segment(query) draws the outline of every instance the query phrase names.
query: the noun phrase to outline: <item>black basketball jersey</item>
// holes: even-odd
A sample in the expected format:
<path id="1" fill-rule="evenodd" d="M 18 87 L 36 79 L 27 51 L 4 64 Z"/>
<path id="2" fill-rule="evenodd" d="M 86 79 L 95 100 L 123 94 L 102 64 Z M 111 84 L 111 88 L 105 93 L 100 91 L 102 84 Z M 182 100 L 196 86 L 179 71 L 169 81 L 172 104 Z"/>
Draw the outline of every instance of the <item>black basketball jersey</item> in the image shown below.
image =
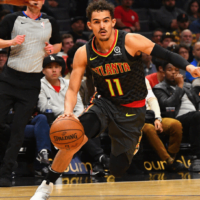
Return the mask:
<path id="1" fill-rule="evenodd" d="M 145 81 L 144 69 L 142 63 L 141 56 L 136 56 L 132 57 L 125 49 L 125 40 L 126 32 L 115 29 L 115 39 L 113 44 L 109 52 L 105 53 L 101 53 L 96 50 L 94 44 L 95 37 L 90 40 L 86 45 L 87 52 L 88 66 L 91 70 L 94 78 L 94 84 L 97 89 L 98 93 L 103 97 L 109 100 L 113 103 L 117 105 L 126 104 L 145 99 L 147 92 Z"/>

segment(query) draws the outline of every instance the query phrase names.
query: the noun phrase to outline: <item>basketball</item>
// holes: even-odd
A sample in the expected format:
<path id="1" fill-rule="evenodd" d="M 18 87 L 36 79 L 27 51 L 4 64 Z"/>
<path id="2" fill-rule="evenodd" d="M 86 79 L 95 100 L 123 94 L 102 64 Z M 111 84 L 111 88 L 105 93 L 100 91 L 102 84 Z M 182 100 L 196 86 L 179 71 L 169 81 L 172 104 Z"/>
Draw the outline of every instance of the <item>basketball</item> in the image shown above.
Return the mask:
<path id="1" fill-rule="evenodd" d="M 77 148 L 82 142 L 84 138 L 84 129 L 82 125 L 79 121 L 72 117 L 69 117 L 65 118 L 61 118 L 55 121 L 52 125 L 50 129 L 50 138 L 55 147 L 59 148 L 57 149 L 62 149 L 71 150 Z"/>

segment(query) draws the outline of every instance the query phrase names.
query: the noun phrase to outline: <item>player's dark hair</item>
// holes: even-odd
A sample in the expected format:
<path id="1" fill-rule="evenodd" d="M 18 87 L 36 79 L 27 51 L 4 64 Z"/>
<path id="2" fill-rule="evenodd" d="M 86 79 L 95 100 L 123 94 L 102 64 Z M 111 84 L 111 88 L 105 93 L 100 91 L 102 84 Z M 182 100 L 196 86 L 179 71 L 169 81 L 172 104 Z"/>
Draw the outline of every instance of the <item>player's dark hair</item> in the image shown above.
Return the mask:
<path id="1" fill-rule="evenodd" d="M 106 2 L 108 1 L 102 0 L 98 0 L 100 1 L 91 2 L 88 6 L 86 10 L 87 17 L 89 21 L 91 21 L 91 17 L 93 12 L 96 11 L 109 11 L 111 16 L 111 19 L 115 18 L 114 17 L 114 10 L 115 8 L 113 4 Z"/>

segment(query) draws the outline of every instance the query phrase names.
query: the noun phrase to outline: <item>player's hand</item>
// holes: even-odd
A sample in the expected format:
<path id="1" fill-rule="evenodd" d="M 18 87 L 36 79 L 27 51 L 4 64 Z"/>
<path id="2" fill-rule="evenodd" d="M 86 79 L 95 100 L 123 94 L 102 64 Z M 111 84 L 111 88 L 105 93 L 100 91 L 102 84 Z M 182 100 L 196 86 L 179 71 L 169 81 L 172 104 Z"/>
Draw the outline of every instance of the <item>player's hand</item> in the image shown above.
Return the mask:
<path id="1" fill-rule="evenodd" d="M 157 131 L 161 133 L 163 132 L 162 124 L 157 118 L 154 122 L 155 127 L 156 131 Z"/>
<path id="2" fill-rule="evenodd" d="M 18 35 L 13 39 L 11 41 L 11 46 L 21 45 L 25 40 L 25 35 Z"/>
<path id="3" fill-rule="evenodd" d="M 200 77 L 200 67 L 196 67 L 192 65 L 188 65 L 186 68 L 186 69 L 194 78 L 199 77 Z"/>
<path id="4" fill-rule="evenodd" d="M 77 116 L 72 113 L 68 113 L 67 112 L 63 113 L 63 114 L 58 116 L 56 120 L 63 118 L 72 117 L 79 121 L 80 120 L 76 117 Z"/>
<path id="5" fill-rule="evenodd" d="M 18 6 L 26 6 L 37 7 L 37 1 L 42 1 L 40 0 L 36 0 L 32 1 L 28 0 L 3 0 L 2 2 L 0 1 L 1 4 L 8 4 Z"/>
<path id="6" fill-rule="evenodd" d="M 47 42 L 45 42 L 46 47 L 44 48 L 47 54 L 50 55 L 54 53 L 54 49 L 53 45 L 52 45 Z"/>
<path id="7" fill-rule="evenodd" d="M 182 74 L 177 74 L 174 78 L 175 81 L 177 85 L 181 88 L 183 88 L 184 83 L 184 79 Z"/>

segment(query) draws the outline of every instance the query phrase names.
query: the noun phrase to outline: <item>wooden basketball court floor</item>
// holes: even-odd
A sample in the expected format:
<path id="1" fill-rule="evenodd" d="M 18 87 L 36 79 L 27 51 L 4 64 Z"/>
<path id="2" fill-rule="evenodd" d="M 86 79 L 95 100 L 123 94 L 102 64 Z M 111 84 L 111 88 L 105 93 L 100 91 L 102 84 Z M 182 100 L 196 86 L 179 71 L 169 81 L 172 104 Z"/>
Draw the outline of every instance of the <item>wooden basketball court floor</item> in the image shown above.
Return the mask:
<path id="1" fill-rule="evenodd" d="M 129 200 L 133 199 L 144 200 L 200 200 L 200 179 L 184 179 L 182 180 L 166 180 L 144 181 L 120 182 L 94 183 L 74 184 L 64 184 L 56 185 L 52 194 L 50 200 L 124 200 L 122 199 Z M 25 187 L 21 186 L 20 187 L 0 188 L 0 200 L 29 200 L 36 190 L 37 186 L 29 186 Z"/>

